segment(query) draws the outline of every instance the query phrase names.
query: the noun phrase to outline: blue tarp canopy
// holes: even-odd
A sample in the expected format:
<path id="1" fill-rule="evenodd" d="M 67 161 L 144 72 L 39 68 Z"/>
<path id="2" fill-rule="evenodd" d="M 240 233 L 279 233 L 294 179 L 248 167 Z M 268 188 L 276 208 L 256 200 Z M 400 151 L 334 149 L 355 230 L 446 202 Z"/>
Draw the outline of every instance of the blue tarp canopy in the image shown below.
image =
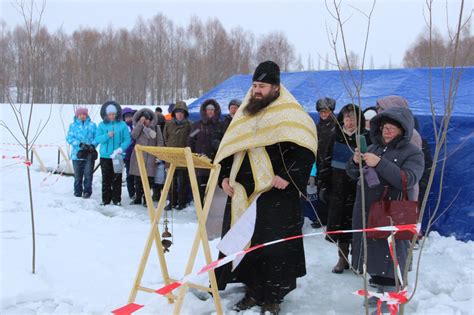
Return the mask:
<path id="1" fill-rule="evenodd" d="M 361 91 L 361 103 L 364 108 L 375 105 L 376 99 L 389 95 L 402 95 L 409 101 L 410 107 L 419 121 L 421 135 L 429 142 L 433 154 L 435 147 L 435 138 L 430 101 L 430 72 L 431 78 L 432 101 L 436 110 L 436 119 L 438 126 L 442 119 L 445 101 L 450 85 L 451 70 L 438 68 L 430 70 L 422 68 L 418 69 L 403 69 L 371 70 L 347 72 L 333 71 L 316 71 L 281 73 L 281 82 L 296 98 L 317 123 L 318 116 L 314 109 L 317 99 L 328 96 L 337 100 L 336 112 L 346 104 L 353 102 L 348 88 L 352 90 L 355 96 L 354 81 L 359 82 L 363 74 L 363 85 Z M 440 171 L 446 157 L 446 162 L 440 203 L 438 213 L 439 217 L 434 224 L 433 229 L 446 236 L 452 235 L 461 240 L 474 240 L 474 93 L 474 67 L 466 67 L 462 71 L 455 99 L 454 110 L 449 127 L 447 153 L 442 155 L 437 164 L 437 175 L 430 193 L 429 205 L 426 210 L 427 214 L 432 213 L 436 207 L 440 189 Z M 220 84 L 189 105 L 191 119 L 198 119 L 199 107 L 204 100 L 214 97 L 221 105 L 223 112 L 227 112 L 227 105 L 231 99 L 244 97 L 251 85 L 251 75 L 235 75 Z"/>

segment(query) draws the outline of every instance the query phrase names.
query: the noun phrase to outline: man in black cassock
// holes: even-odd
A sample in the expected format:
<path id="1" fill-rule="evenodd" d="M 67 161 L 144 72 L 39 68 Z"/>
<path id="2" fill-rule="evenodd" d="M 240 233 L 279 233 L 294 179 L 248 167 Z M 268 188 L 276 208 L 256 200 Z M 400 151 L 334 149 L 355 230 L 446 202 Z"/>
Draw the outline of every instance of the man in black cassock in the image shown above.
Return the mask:
<path id="1" fill-rule="evenodd" d="M 256 201 L 256 218 L 253 234 L 247 247 L 291 236 L 300 235 L 303 222 L 299 199 L 300 192 L 304 192 L 315 157 L 317 146 L 316 128 L 313 121 L 284 86 L 280 84 L 280 71 L 278 65 L 268 60 L 260 64 L 255 71 L 251 88 L 229 127 L 222 141 L 215 159 L 222 166 L 219 183 L 228 196 L 223 222 L 223 238 L 252 202 Z M 241 311 L 257 306 L 261 306 L 262 313 L 278 314 L 285 295 L 296 288 L 296 279 L 306 274 L 303 240 L 301 238 L 258 249 L 246 255 L 237 267 L 232 272 L 232 265 L 228 264 L 216 270 L 220 290 L 224 290 L 228 282 L 243 282 L 246 286 L 246 293 L 243 299 L 234 306 L 234 310 Z"/>

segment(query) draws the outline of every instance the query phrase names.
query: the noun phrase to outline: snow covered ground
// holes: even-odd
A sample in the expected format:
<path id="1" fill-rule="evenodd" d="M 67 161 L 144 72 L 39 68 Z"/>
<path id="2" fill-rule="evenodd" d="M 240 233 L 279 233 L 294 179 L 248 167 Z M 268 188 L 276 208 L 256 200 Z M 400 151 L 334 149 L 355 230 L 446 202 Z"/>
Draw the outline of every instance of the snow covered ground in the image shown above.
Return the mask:
<path id="1" fill-rule="evenodd" d="M 126 304 L 149 228 L 149 219 L 145 207 L 128 205 L 128 196 L 124 193 L 123 207 L 100 207 L 100 172 L 95 173 L 92 198 L 88 200 L 72 197 L 73 177 L 43 174 L 33 165 L 33 180 L 37 235 L 37 274 L 31 274 L 31 232 L 25 166 L 14 160 L 2 159 L 0 163 L 0 314 L 105 314 Z M 420 277 L 416 295 L 407 308 L 409 314 L 474 314 L 473 291 L 474 242 L 464 243 L 432 233 L 427 242 L 421 263 Z M 298 281 L 298 288 L 287 296 L 282 308 L 283 314 L 363 314 L 362 298 L 351 294 L 362 287 L 361 278 L 349 272 L 339 275 L 329 272 L 337 258 L 335 247 L 320 237 L 305 238 L 306 256 L 308 275 Z M 173 230 L 174 244 L 167 256 L 171 278 L 182 278 L 197 223 L 193 211 L 190 207 L 180 212 L 175 211 Z M 60 116 L 64 116 L 66 127 L 72 116 L 72 108 L 53 108 L 53 118 L 38 144 L 65 144 Z M 136 314 L 172 314 L 172 307 L 161 297 L 140 292 L 137 302 L 148 304 Z M 212 299 L 203 302 L 188 292 L 182 314 L 211 314 L 213 307 Z M 159 288 L 162 283 L 156 254 L 153 249 L 144 278 L 144 286 Z M 231 306 L 243 296 L 243 287 L 234 284 L 221 294 L 223 306 L 227 314 L 232 314 Z M 56 152 L 54 147 L 40 148 L 47 166 L 56 166 Z M 22 153 L 17 146 L 0 145 L 1 154 L 9 156 Z M 1 119 L 9 121 L 13 118 L 8 107 L 0 105 Z M 1 129 L 1 143 L 9 143 L 13 140 Z M 199 254 L 196 269 L 204 265 L 204 258 Z M 45 115 L 46 107 L 38 106 L 38 113 Z M 303 232 L 313 232 L 307 221 Z M 259 314 L 259 309 L 254 309 L 242 314 Z M 216 258 L 215 240 L 210 244 Z M 204 284 L 208 281 L 204 277 L 199 280 Z"/>

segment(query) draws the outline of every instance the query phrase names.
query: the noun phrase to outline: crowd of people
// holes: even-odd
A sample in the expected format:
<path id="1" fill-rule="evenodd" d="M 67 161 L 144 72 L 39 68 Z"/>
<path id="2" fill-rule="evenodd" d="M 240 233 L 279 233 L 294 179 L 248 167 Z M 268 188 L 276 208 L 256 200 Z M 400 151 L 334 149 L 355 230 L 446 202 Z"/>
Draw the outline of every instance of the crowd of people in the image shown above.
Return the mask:
<path id="1" fill-rule="evenodd" d="M 123 167 L 125 167 L 127 190 L 133 204 L 145 204 L 134 145 L 181 147 L 190 147 L 193 152 L 206 156 L 222 166 L 219 184 L 228 197 L 224 214 L 222 234 L 223 239 L 251 204 L 256 203 L 256 215 L 253 233 L 242 248 L 301 234 L 306 204 L 311 201 L 307 195 L 316 193 L 312 219 L 313 228 L 326 227 L 327 231 L 359 229 L 367 222 L 371 204 L 386 195 L 388 200 L 400 200 L 404 191 L 402 175 L 405 179 L 409 200 L 422 201 L 432 162 L 428 145 L 417 130 L 417 122 L 409 108 L 406 99 L 400 96 L 389 96 L 378 99 L 375 106 L 363 109 L 353 104 L 345 104 L 335 116 L 336 100 L 327 97 L 318 100 L 315 107 L 320 116 L 317 125 L 280 81 L 280 71 L 277 64 L 268 60 L 256 68 L 251 89 L 244 101 L 232 100 L 228 105 L 228 114 L 221 119 L 221 107 L 215 99 L 208 99 L 201 104 L 199 120 L 191 123 L 186 103 L 181 100 L 169 107 L 169 114 L 164 116 L 159 106 L 155 112 L 146 108 L 135 111 L 129 108 L 122 109 L 118 103 L 111 101 L 102 105 L 101 114 L 103 120 L 97 127 L 90 119 L 86 109 L 78 108 L 66 140 L 72 145 L 72 158 L 75 172 L 74 196 L 90 198 L 94 160 L 98 157 L 95 147 L 99 146 L 102 175 L 102 203 L 120 205 Z M 243 282 L 246 287 L 245 297 L 234 306 L 234 310 L 241 311 L 260 306 L 263 313 L 278 314 L 285 296 L 296 287 L 296 280 L 306 274 L 303 239 L 296 239 L 247 254 L 236 266 L 229 264 L 216 270 L 219 288 L 223 290 L 229 282 Z M 367 269 L 371 284 L 380 292 L 395 292 L 396 277 L 386 240 L 373 238 L 367 241 Z M 362 259 L 365 255 L 361 233 L 329 234 L 326 239 L 335 244 L 338 258 L 331 272 L 338 274 L 350 268 L 356 273 L 363 273 Z M 177 169 L 165 210 L 184 209 L 189 201 L 189 183 L 186 169 Z M 149 154 L 144 154 L 146 171 L 153 190 L 153 201 L 160 198 L 166 165 Z M 409 241 L 397 240 L 397 257 L 403 273 L 406 266 Z M 197 175 L 201 199 L 203 199 L 209 175 L 208 171 L 198 170 Z M 377 307 L 377 299 L 369 299 L 369 306 Z M 362 208 L 362 191 L 365 195 L 365 212 Z M 220 248 L 220 257 L 231 254 Z M 385 302 L 381 311 L 389 310 Z M 364 174 L 362 182 L 360 175 L 361 169 Z"/>
<path id="2" fill-rule="evenodd" d="M 161 108 L 157 107 L 154 112 L 146 107 L 136 111 L 126 106 L 123 110 L 117 102 L 109 101 L 101 106 L 100 114 L 102 119 L 98 126 L 90 119 L 87 108 L 76 108 L 74 119 L 69 128 L 66 141 L 72 146 L 71 155 L 74 171 L 74 197 L 90 198 L 92 193 L 92 183 L 95 161 L 99 156 L 102 175 L 102 205 L 113 204 L 120 207 L 122 200 L 122 173 L 126 175 L 126 188 L 132 204 L 146 206 L 142 181 L 134 148 L 136 144 L 147 146 L 190 147 L 193 152 L 213 159 L 216 153 L 223 135 L 242 101 L 235 99 L 229 103 L 229 112 L 221 121 L 221 112 L 219 102 L 210 98 L 201 105 L 199 121 L 190 122 L 187 103 L 182 101 L 169 105 L 169 114 L 164 116 Z M 190 200 L 188 175 L 186 169 L 178 168 L 175 172 L 165 210 L 178 209 L 185 209 Z M 165 163 L 144 152 L 144 159 L 147 175 L 152 191 L 152 199 L 157 202 L 160 198 L 165 176 Z M 198 170 L 197 175 L 200 192 L 203 199 L 210 171 Z"/>

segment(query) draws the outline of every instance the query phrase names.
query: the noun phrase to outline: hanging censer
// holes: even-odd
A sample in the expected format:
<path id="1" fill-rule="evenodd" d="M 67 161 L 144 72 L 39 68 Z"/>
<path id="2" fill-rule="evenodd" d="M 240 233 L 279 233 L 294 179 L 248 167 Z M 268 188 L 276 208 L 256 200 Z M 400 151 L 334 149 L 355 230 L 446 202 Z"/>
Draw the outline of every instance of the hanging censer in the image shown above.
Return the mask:
<path id="1" fill-rule="evenodd" d="M 161 243 L 163 248 L 164 253 L 169 252 L 169 249 L 173 243 L 172 233 L 169 230 L 168 224 L 170 223 L 168 219 L 168 211 L 165 211 L 165 213 L 163 221 L 163 227 L 164 231 L 161 235 L 162 239 Z M 171 219 L 171 227 L 172 226 L 173 228 L 173 223 Z"/>

